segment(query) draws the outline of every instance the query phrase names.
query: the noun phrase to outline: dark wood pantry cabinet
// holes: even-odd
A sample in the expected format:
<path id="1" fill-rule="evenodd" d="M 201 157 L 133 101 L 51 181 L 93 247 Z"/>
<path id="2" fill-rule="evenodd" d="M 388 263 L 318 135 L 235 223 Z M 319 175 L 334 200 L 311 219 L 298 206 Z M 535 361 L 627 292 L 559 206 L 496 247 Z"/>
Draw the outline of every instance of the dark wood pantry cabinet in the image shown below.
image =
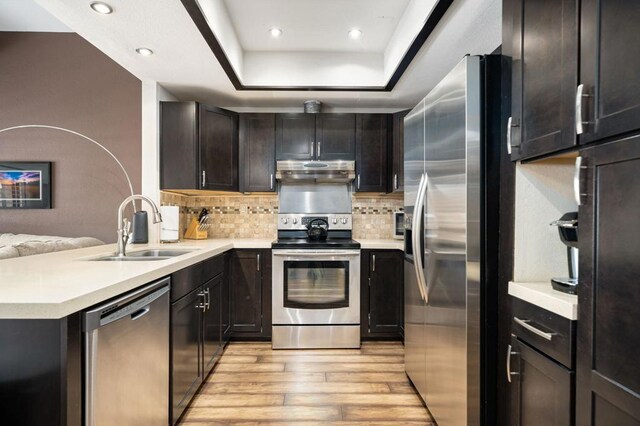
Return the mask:
<path id="1" fill-rule="evenodd" d="M 404 283 L 403 253 L 398 250 L 362 250 L 361 255 L 361 338 L 366 339 L 384 338 L 389 339 L 401 339 L 403 325 Z"/>
<path id="2" fill-rule="evenodd" d="M 383 193 L 387 192 L 388 152 L 388 145 L 390 137 L 391 121 L 391 116 L 388 114 L 357 114 L 356 119 L 356 177 L 355 188 L 357 192 L 379 192 Z"/>
<path id="3" fill-rule="evenodd" d="M 581 0 L 580 5 L 580 88 L 582 95 L 575 93 L 576 103 L 580 106 L 576 114 L 583 123 L 583 132 L 579 137 L 580 143 L 588 143 L 619 135 L 640 129 L 640 80 L 638 76 L 640 69 L 640 37 L 638 37 L 638 24 L 640 20 L 640 3 L 636 0 Z"/>
<path id="4" fill-rule="evenodd" d="M 507 139 L 512 151 L 512 160 L 532 158 L 573 147 L 576 143 L 574 119 L 575 103 L 575 94 L 578 78 L 578 9 L 576 0 L 508 0 L 513 12 L 511 17 L 505 15 L 505 19 L 511 19 L 512 30 L 511 39 L 503 42 L 511 44 L 512 64 L 511 114 L 507 124 Z"/>
<path id="5" fill-rule="evenodd" d="M 160 102 L 160 189 L 195 189 L 233 191 L 238 191 L 238 115 L 234 112 L 194 102 Z"/>
<path id="6" fill-rule="evenodd" d="M 244 249 L 232 251 L 229 260 L 231 315 L 231 336 L 235 339 L 245 339 L 268 340 L 271 336 L 271 250 L 253 250 Z"/>
<path id="7" fill-rule="evenodd" d="M 640 425 L 640 369 L 638 365 L 638 352 L 640 348 L 640 330 L 638 326 L 640 315 L 640 292 L 638 288 L 640 241 L 640 224 L 638 220 L 640 209 L 640 180 L 637 175 L 640 168 L 640 135 L 583 150 L 581 193 L 579 250 L 580 285 L 578 295 L 580 314 L 578 330 L 576 395 L 577 399 L 576 421 L 578 425 Z"/>
<path id="8" fill-rule="evenodd" d="M 241 113 L 239 120 L 240 175 L 239 180 L 240 192 L 275 192 L 276 188 L 275 175 L 275 155 L 276 115 L 269 113 Z"/>
<path id="9" fill-rule="evenodd" d="M 313 114 L 297 113 L 289 113 L 285 114 L 277 114 L 276 160 L 355 160 L 355 131 L 356 115 L 349 113 L 342 114 L 326 113 Z"/>

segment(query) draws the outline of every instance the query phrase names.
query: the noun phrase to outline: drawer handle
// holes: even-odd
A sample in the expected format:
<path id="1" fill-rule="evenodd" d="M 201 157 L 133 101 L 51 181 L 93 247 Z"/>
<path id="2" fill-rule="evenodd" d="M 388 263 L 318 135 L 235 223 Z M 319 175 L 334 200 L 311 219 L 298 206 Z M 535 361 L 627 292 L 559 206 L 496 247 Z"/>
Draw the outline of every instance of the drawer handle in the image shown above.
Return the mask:
<path id="1" fill-rule="evenodd" d="M 545 332 L 529 324 L 530 320 L 523 320 L 516 317 L 514 317 L 514 321 L 529 331 L 549 341 L 551 341 L 553 337 L 556 333 L 551 333 Z"/>
<path id="2" fill-rule="evenodd" d="M 512 346 L 513 345 L 509 344 L 507 350 L 506 366 L 507 376 L 507 381 L 511 384 L 512 380 L 511 376 L 516 376 L 520 374 L 517 372 L 512 372 L 511 369 L 511 356 L 514 355 L 518 355 L 519 353 L 520 352 L 512 351 Z"/>

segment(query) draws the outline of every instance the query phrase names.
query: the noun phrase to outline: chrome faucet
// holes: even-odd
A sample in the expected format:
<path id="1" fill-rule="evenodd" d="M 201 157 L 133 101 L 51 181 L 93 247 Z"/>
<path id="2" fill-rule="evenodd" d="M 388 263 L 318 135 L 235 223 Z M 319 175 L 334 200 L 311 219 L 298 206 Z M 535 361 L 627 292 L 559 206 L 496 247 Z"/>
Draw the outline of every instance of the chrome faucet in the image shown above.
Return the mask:
<path id="1" fill-rule="evenodd" d="M 118 236 L 117 245 L 117 250 L 116 255 L 123 258 L 126 254 L 126 245 L 129 239 L 129 234 L 131 223 L 129 220 L 123 217 L 124 210 L 127 204 L 137 199 L 146 201 L 153 209 L 153 222 L 154 224 L 162 222 L 162 216 L 157 206 L 154 201 L 147 197 L 142 195 L 131 195 L 124 200 L 119 207 L 118 212 L 118 228 L 117 232 Z"/>

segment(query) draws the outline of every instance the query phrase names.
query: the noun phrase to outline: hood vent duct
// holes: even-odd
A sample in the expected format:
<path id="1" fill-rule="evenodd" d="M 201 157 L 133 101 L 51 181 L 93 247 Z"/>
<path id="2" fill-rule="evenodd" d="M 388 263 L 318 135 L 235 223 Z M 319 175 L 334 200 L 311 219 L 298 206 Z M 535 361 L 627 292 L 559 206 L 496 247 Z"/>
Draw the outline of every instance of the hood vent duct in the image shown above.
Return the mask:
<path id="1" fill-rule="evenodd" d="M 307 181 L 319 183 L 347 183 L 355 180 L 355 162 L 339 160 L 331 161 L 307 161 L 288 160 L 284 161 L 277 161 L 276 170 L 276 178 L 282 182 L 293 181 Z"/>

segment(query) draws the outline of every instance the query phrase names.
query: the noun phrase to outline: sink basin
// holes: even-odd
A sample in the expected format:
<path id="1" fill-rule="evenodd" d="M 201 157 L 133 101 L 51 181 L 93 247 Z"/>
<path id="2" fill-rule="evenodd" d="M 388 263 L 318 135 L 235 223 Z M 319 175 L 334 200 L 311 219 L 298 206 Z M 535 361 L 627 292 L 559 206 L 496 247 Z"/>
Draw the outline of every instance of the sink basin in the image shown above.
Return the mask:
<path id="1" fill-rule="evenodd" d="M 110 255 L 88 260 L 97 261 L 149 261 L 164 260 L 192 252 L 195 250 L 177 249 L 147 249 L 149 250 L 134 251 L 129 253 L 125 256 L 121 257 L 121 256 Z"/>

